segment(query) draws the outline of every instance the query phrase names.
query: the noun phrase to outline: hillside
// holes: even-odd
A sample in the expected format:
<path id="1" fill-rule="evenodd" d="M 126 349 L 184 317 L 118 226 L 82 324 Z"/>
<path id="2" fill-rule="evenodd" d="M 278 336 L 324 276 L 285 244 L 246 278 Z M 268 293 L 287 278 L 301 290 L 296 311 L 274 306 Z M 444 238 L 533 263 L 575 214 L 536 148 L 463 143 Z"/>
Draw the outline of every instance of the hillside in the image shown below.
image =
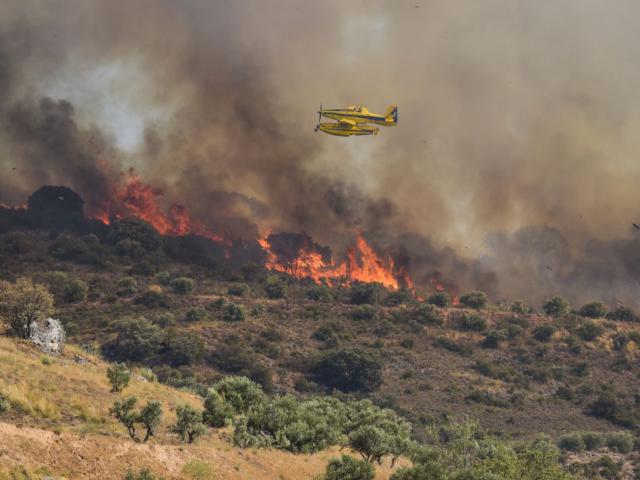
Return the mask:
<path id="1" fill-rule="evenodd" d="M 156 474 L 173 479 L 211 478 L 220 479 L 285 479 L 312 478 L 323 471 L 329 459 L 339 456 L 339 452 L 334 449 L 313 455 L 295 455 L 275 450 L 236 449 L 225 438 L 226 432 L 210 433 L 188 448 L 167 430 L 174 418 L 168 413 L 158 431 L 157 438 L 148 444 L 136 444 L 127 437 L 126 432 L 109 414 L 109 409 L 119 393 L 110 393 L 104 362 L 71 344 L 61 356 L 49 357 L 27 343 L 0 338 L 0 389 L 13 407 L 7 415 L 0 417 L 0 472 L 22 466 L 35 473 L 67 478 L 122 479 L 128 470 L 137 471 L 147 467 Z M 161 402 L 166 413 L 173 411 L 177 405 L 186 403 L 201 407 L 202 401 L 194 395 L 137 377 L 131 383 L 125 392 L 144 400 L 155 399 Z M 210 476 L 197 477 L 190 474 L 190 467 L 212 472 Z M 390 471 L 383 466 L 377 469 L 378 479 L 387 479 Z"/>

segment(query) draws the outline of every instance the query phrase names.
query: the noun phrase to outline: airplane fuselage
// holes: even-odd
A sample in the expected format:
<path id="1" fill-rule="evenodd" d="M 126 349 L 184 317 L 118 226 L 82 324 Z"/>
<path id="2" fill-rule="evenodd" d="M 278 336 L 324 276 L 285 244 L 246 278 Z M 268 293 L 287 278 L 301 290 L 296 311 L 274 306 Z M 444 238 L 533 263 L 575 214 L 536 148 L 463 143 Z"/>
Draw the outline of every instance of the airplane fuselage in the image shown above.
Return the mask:
<path id="1" fill-rule="evenodd" d="M 360 112 L 340 110 L 322 110 L 322 114 L 324 117 L 339 121 L 344 119 L 352 121 L 357 124 L 372 123 L 383 126 L 395 126 L 396 124 L 393 119 L 388 117 L 386 119 L 383 115 L 373 114 L 369 112 Z"/>

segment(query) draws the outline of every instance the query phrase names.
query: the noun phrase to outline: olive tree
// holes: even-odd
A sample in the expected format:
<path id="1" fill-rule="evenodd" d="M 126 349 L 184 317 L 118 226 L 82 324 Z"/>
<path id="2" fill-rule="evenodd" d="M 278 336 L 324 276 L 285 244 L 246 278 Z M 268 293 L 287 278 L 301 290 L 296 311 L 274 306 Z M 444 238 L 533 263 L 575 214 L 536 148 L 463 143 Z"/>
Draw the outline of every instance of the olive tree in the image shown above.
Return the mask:
<path id="1" fill-rule="evenodd" d="M 0 319 L 8 325 L 12 334 L 21 338 L 29 338 L 31 334 L 31 323 L 43 320 L 52 314 L 54 301 L 53 297 L 44 285 L 33 283 L 29 278 L 20 278 L 14 283 L 0 281 Z"/>

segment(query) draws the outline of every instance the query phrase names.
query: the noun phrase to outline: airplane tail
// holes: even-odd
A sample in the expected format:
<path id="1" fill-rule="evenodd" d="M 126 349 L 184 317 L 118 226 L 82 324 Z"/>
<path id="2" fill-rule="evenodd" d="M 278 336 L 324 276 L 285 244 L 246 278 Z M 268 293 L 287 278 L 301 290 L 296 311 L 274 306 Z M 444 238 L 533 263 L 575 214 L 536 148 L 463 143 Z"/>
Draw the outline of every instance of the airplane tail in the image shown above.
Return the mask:
<path id="1" fill-rule="evenodd" d="M 395 105 L 390 105 L 385 114 L 385 120 L 387 121 L 391 121 L 395 124 L 399 123 L 398 122 L 398 107 Z"/>

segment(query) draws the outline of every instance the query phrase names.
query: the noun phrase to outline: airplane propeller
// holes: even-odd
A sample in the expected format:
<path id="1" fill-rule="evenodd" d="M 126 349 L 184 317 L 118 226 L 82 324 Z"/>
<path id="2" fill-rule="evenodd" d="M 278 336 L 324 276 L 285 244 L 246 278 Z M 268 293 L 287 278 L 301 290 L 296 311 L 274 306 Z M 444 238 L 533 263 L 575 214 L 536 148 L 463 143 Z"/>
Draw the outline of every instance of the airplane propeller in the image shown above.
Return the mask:
<path id="1" fill-rule="evenodd" d="M 322 103 L 320 106 L 320 110 L 318 112 L 319 115 L 318 124 L 314 130 L 316 132 L 318 131 L 320 122 L 321 122 L 322 112 Z"/>

